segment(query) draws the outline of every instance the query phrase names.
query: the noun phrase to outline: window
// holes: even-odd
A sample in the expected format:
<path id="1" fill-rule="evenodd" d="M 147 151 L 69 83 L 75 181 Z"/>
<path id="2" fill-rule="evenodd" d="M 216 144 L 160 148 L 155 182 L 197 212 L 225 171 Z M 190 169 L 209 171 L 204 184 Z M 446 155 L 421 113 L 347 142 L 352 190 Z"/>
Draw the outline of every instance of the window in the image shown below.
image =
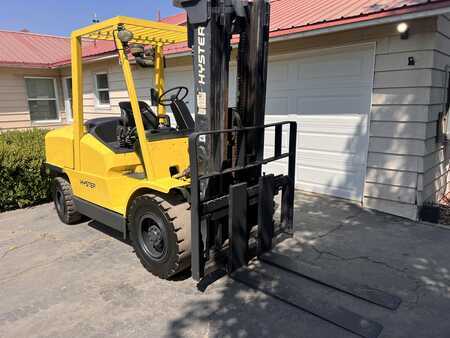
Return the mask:
<path id="1" fill-rule="evenodd" d="M 101 106 L 109 105 L 110 103 L 109 89 L 108 76 L 106 73 L 99 73 L 97 74 L 96 75 L 96 84 L 97 100 L 97 104 Z"/>
<path id="2" fill-rule="evenodd" d="M 27 90 L 29 108 L 31 120 L 33 122 L 40 121 L 59 120 L 58 111 L 58 105 L 56 91 L 56 84 L 55 79 L 49 78 L 25 78 Z"/>

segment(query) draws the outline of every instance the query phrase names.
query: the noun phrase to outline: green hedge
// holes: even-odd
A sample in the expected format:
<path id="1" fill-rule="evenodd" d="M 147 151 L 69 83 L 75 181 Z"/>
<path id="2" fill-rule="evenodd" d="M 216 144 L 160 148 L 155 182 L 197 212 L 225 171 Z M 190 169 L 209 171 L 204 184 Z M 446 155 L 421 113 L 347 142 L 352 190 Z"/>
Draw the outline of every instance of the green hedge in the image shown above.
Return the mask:
<path id="1" fill-rule="evenodd" d="M 47 131 L 45 130 L 34 129 L 23 131 L 11 131 L 0 133 L 0 212 L 13 209 L 27 207 L 48 201 L 50 197 L 51 180 L 43 168 L 45 160 L 45 145 L 44 138 Z"/>

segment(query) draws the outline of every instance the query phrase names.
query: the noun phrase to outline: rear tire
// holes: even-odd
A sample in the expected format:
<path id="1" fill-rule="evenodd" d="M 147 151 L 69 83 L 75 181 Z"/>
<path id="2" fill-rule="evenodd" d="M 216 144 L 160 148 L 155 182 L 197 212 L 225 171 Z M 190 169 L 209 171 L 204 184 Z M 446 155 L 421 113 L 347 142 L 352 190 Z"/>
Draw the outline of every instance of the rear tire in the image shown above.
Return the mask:
<path id="1" fill-rule="evenodd" d="M 70 225 L 77 223 L 81 221 L 83 217 L 80 213 L 77 212 L 73 198 L 73 194 L 71 186 L 69 182 L 65 178 L 61 177 L 55 177 L 53 184 L 53 197 L 55 208 L 60 219 L 64 223 Z"/>
<path id="2" fill-rule="evenodd" d="M 133 201 L 129 210 L 128 216 L 130 236 L 136 254 L 145 268 L 154 275 L 163 279 L 167 279 L 182 271 L 186 270 L 190 265 L 190 255 L 191 251 L 190 236 L 190 204 L 175 198 L 167 200 L 153 194 L 147 194 L 138 197 Z"/>

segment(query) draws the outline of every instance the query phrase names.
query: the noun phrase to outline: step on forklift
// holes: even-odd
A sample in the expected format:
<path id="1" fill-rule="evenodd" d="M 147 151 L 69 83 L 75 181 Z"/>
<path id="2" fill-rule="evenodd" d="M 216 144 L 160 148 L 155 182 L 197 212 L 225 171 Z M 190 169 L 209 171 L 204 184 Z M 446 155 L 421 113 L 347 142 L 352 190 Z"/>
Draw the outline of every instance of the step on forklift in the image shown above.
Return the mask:
<path id="1" fill-rule="evenodd" d="M 72 35 L 73 125 L 47 133 L 46 139 L 47 168 L 54 177 L 53 195 L 58 216 L 64 223 L 72 224 L 88 217 L 120 231 L 132 244 L 143 266 L 154 275 L 166 279 L 190 268 L 193 279 L 199 282 L 199 287 L 219 271 L 225 271 L 232 279 L 363 337 L 377 337 L 383 328 L 380 324 L 346 309 L 312 297 L 306 291 L 295 287 L 276 290 L 270 287 L 270 277 L 248 269 L 249 262 L 256 259 L 265 264 L 391 310 L 399 306 L 401 299 L 383 291 L 311 269 L 308 265 L 272 251 L 278 238 L 292 237 L 293 232 L 297 126 L 295 122 L 264 124 L 269 40 L 270 4 L 268 0 L 173 0 L 174 5 L 187 11 L 187 27 L 124 17 L 118 17 L 75 31 Z M 122 116 L 98 118 L 84 122 L 82 44 L 84 39 L 114 41 L 130 100 L 119 103 Z M 185 101 L 188 91 L 187 87 L 164 88 L 165 46 L 187 41 L 193 55 L 195 110 L 193 119 Z M 153 70 L 155 87 L 149 95 L 150 104 L 138 99 L 133 73 L 140 67 Z M 230 108 L 228 102 L 230 59 L 235 48 L 237 61 L 237 107 Z M 287 175 L 276 175 L 266 172 L 268 164 L 283 160 L 288 162 Z M 277 196 L 281 201 L 279 216 L 275 217 Z M 166 114 L 166 107 L 170 107 L 176 123 Z M 270 150 L 266 145 L 269 137 L 273 138 Z"/>

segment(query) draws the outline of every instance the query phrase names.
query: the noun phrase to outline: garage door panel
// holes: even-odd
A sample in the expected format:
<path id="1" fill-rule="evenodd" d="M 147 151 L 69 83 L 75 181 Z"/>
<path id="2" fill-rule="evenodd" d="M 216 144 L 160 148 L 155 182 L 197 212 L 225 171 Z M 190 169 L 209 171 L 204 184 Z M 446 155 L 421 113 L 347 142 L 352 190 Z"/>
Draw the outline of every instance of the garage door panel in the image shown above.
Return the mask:
<path id="1" fill-rule="evenodd" d="M 268 82 L 278 83 L 283 82 L 288 82 L 289 80 L 289 70 L 290 66 L 289 63 L 281 62 L 273 62 L 268 65 Z"/>
<path id="2" fill-rule="evenodd" d="M 267 100 L 266 104 L 266 108 L 267 112 L 270 112 L 270 114 L 286 114 L 286 112 L 289 112 L 289 97 L 285 96 L 286 97 L 269 97 Z"/>
<path id="3" fill-rule="evenodd" d="M 344 183 L 339 186 L 335 186 L 312 183 L 304 181 L 298 180 L 296 183 L 296 188 L 299 189 L 310 192 L 321 194 L 329 195 L 341 198 L 352 200 L 360 200 L 360 195 L 361 193 L 359 189 L 355 188 L 354 190 L 346 187 L 350 187 Z"/>
<path id="4" fill-rule="evenodd" d="M 301 189 L 361 201 L 364 183 L 368 144 L 368 124 L 372 95 L 374 59 L 374 47 L 365 47 L 355 46 L 336 50 L 313 52 L 269 65 L 269 75 L 266 124 L 286 120 L 298 121 L 297 161 L 296 186 Z M 288 161 L 284 160 L 264 167 L 278 173 L 286 173 Z M 273 154 L 273 135 L 267 132 L 265 154 Z M 283 147 L 288 145 L 287 129 L 283 136 Z"/>
<path id="5" fill-rule="evenodd" d="M 325 186 L 339 188 L 344 187 L 345 190 L 353 190 L 357 188 L 357 182 L 353 180 L 349 179 L 349 175 L 344 171 L 340 171 L 327 169 L 323 168 L 309 167 L 300 165 L 296 167 L 300 173 L 298 179 L 302 182 L 311 184 L 315 184 L 319 186 Z"/>
<path id="6" fill-rule="evenodd" d="M 338 135 L 315 134 L 299 133 L 298 141 L 298 145 L 301 149 L 310 150 L 326 151 L 330 152 L 347 153 L 355 153 L 359 152 L 360 148 L 359 144 L 360 140 L 357 138 L 350 138 L 346 136 Z"/>
<path id="7" fill-rule="evenodd" d="M 357 135 L 363 135 L 367 132 L 364 128 L 366 125 L 366 117 L 359 115 L 346 114 L 346 116 L 338 115 L 316 116 L 301 116 L 297 119 L 301 132 L 306 133 L 323 133 L 328 134 L 330 133 L 347 135 L 354 137 Z"/>
<path id="8" fill-rule="evenodd" d="M 322 56 L 318 56 L 303 58 L 299 61 L 298 81 L 307 81 L 316 80 L 321 81 L 325 80 L 328 81 L 332 79 L 340 79 L 347 81 L 350 79 L 358 79 L 362 77 L 364 60 L 358 55 L 354 55 L 350 53 L 341 53 L 329 54 Z"/>
<path id="9" fill-rule="evenodd" d="M 328 169 L 332 169 L 351 172 L 358 172 L 364 163 L 364 156 L 362 156 L 360 152 L 343 152 L 337 153 L 327 148 L 321 151 L 316 148 L 307 150 L 305 147 L 297 147 L 297 163 L 307 166 L 321 168 L 326 163 Z M 271 134 L 266 134 L 264 153 L 264 158 L 274 157 L 274 148 L 272 139 L 269 135 Z M 288 135 L 283 137 L 283 143 L 282 152 L 286 154 L 289 150 L 287 146 L 289 144 Z M 283 159 L 279 162 L 288 165 L 288 159 Z"/>
<path id="10" fill-rule="evenodd" d="M 280 161 L 281 162 L 273 162 L 269 164 L 263 166 L 263 173 L 269 174 L 280 175 L 286 175 L 288 174 L 287 163 L 288 162 L 284 163 Z"/>
<path id="11" fill-rule="evenodd" d="M 336 93 L 333 95 L 330 93 L 317 94 L 316 96 L 307 96 L 297 97 L 297 113 L 304 115 L 309 115 L 313 114 L 317 115 L 332 114 L 362 114 L 367 108 L 367 101 L 362 99 L 362 95 L 358 95 L 358 90 L 356 93 L 348 94 L 342 94 Z"/>
<path id="12" fill-rule="evenodd" d="M 361 168 L 362 160 L 363 160 L 359 154 L 354 154 L 350 153 L 344 154 L 337 154 L 329 152 L 325 152 L 302 150 L 297 150 L 297 158 L 300 159 L 296 162 L 300 165 L 309 167 L 314 168 L 322 168 L 324 163 L 327 163 L 327 169 L 339 171 L 345 171 L 351 173 L 358 173 Z"/>
<path id="13" fill-rule="evenodd" d="M 264 136 L 265 138 L 265 150 L 273 152 L 274 148 L 275 140 L 275 134 L 270 132 L 266 132 Z M 282 136 L 282 149 L 283 153 L 288 151 L 289 139 L 289 134 L 287 133 L 283 133 Z"/>

